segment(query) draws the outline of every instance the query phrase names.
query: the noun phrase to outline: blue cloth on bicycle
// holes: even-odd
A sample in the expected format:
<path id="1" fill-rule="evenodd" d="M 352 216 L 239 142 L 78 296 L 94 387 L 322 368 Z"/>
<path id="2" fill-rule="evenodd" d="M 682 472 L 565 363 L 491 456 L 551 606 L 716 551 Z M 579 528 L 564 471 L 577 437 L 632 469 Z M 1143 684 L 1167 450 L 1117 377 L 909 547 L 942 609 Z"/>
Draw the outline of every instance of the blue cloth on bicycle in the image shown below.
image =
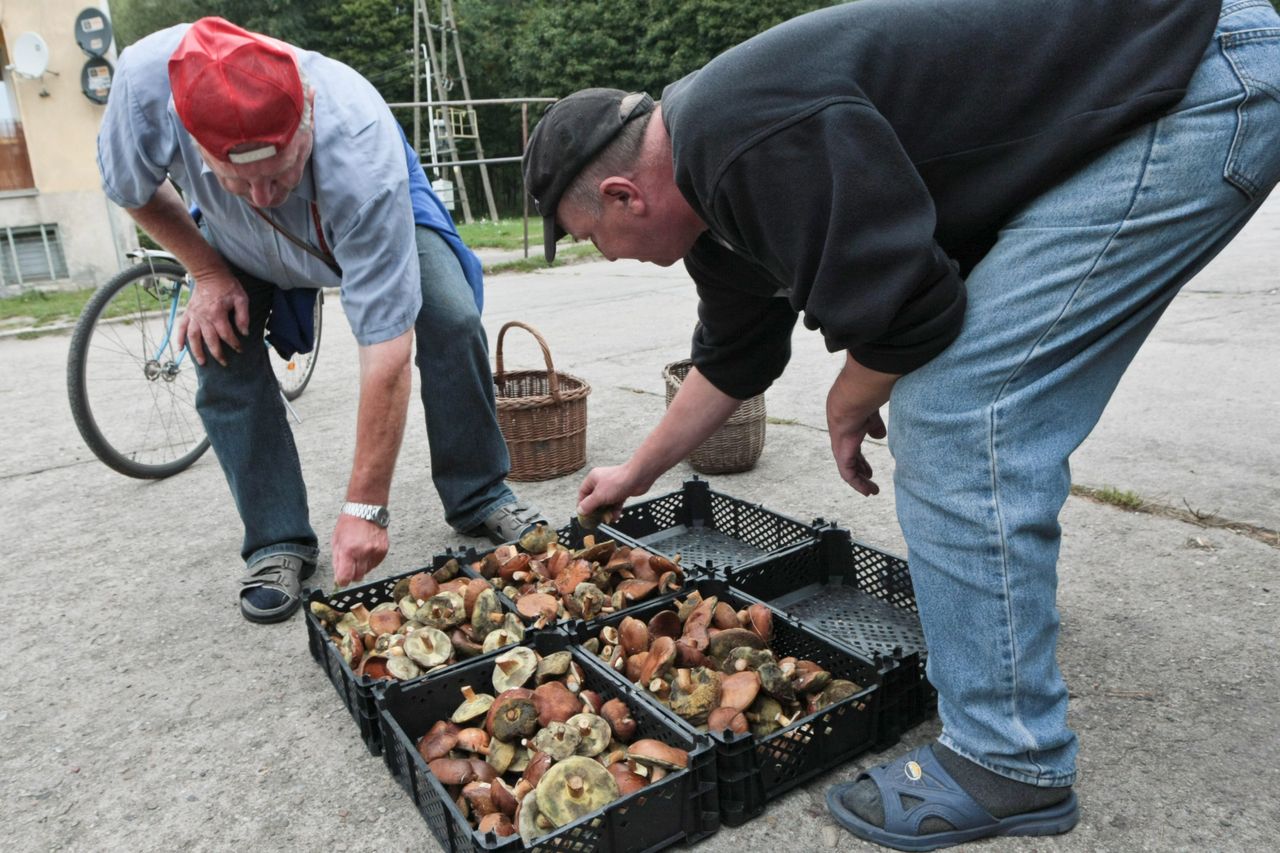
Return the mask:
<path id="1" fill-rule="evenodd" d="M 266 340 L 281 357 L 288 360 L 298 353 L 308 353 L 314 348 L 314 309 L 319 290 L 309 288 L 286 289 L 275 287 L 272 310 L 267 322 Z"/>

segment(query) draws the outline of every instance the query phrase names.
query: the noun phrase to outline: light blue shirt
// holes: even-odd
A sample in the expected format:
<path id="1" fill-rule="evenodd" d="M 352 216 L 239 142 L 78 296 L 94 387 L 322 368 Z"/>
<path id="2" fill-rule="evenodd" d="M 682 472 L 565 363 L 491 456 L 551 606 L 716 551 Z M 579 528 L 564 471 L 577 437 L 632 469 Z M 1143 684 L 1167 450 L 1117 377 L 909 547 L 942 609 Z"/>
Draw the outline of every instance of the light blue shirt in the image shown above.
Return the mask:
<path id="1" fill-rule="evenodd" d="M 98 138 L 98 161 L 106 196 L 124 208 L 144 206 L 168 176 L 182 189 L 186 201 L 202 209 L 211 243 L 227 260 L 251 274 L 286 289 L 340 286 L 343 308 L 359 344 L 370 345 L 395 338 L 412 327 L 422 303 L 421 284 L 403 136 L 388 107 L 370 83 L 348 66 L 314 52 L 295 49 L 307 84 L 315 90 L 313 150 L 300 183 L 282 206 L 267 211 L 283 228 L 319 249 L 309 203 L 316 202 L 325 240 L 342 271 L 341 279 L 322 261 L 297 247 L 254 213 L 247 201 L 224 191 L 175 113 L 166 64 L 189 25 L 183 24 L 153 34 L 131 45 L 120 56 Z"/>

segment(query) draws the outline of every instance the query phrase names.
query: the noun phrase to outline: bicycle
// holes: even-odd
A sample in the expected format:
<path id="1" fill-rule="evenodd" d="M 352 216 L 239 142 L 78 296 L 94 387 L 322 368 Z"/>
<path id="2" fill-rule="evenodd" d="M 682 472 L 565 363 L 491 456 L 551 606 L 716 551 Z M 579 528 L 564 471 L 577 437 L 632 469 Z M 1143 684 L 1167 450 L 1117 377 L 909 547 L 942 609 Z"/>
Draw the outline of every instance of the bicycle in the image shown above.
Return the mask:
<path id="1" fill-rule="evenodd" d="M 67 382 L 73 419 L 88 448 L 105 464 L 121 474 L 141 479 L 161 479 L 185 470 L 206 452 L 210 444 L 195 408 L 196 374 L 188 348 L 177 349 L 173 339 L 177 322 L 196 284 L 175 256 L 167 252 L 143 249 L 128 253 L 138 263 L 120 272 L 94 292 L 76 323 L 69 349 Z M 265 343 L 286 406 L 297 420 L 290 403 L 301 395 L 312 378 L 321 339 L 323 294 L 320 290 L 315 303 L 313 349 L 286 361 Z"/>

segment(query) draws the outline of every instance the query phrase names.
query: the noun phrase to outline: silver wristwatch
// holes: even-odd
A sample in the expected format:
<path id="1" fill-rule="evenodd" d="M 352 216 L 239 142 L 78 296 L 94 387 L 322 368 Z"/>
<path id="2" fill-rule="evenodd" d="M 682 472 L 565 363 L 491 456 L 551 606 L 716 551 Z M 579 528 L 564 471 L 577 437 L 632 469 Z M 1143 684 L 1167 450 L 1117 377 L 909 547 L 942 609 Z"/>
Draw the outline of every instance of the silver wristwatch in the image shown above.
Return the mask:
<path id="1" fill-rule="evenodd" d="M 373 523 L 383 528 L 388 527 L 390 518 L 389 511 L 386 506 L 368 504 L 348 501 L 343 504 L 340 511 L 343 514 L 350 515 Z"/>

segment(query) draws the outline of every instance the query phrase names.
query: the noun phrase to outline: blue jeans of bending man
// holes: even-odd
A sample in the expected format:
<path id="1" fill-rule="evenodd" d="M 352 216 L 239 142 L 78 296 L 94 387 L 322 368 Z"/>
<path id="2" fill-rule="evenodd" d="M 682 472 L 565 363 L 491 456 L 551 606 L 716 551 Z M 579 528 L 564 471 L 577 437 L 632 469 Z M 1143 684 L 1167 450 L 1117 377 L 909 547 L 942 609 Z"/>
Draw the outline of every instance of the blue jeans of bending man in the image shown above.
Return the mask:
<path id="1" fill-rule="evenodd" d="M 432 477 L 450 525 L 462 532 L 476 526 L 497 508 L 516 500 L 505 480 L 511 463 L 498 425 L 486 335 L 470 288 L 455 256 L 441 237 L 429 229 L 418 226 L 416 233 L 424 303 L 415 324 L 416 356 L 430 448 Z M 241 556 L 250 564 L 273 553 L 294 553 L 313 563 L 318 557 L 318 541 L 309 519 L 307 494 L 296 446 L 265 346 L 245 344 L 239 353 L 229 350 L 226 368 L 209 358 L 205 367 L 197 369 L 200 384 L 195 403 L 228 483 L 244 527 Z M 233 267 L 250 300 L 249 342 L 261 340 L 271 306 L 273 285 Z M 343 496 L 333 495 L 334 513 Z"/>
<path id="2" fill-rule="evenodd" d="M 941 356 L 900 380 L 892 393 L 889 429 L 897 503 L 928 647 L 928 676 L 938 691 L 943 745 L 1006 777 L 1046 787 L 1074 783 L 1077 740 L 1067 725 L 1067 689 L 1055 659 L 1059 622 L 1055 601 L 1060 534 L 1058 515 L 1070 491 L 1069 457 L 1094 427 L 1130 361 L 1180 287 L 1218 253 L 1255 212 L 1280 175 L 1280 19 L 1266 0 L 1227 0 L 1218 28 L 1182 102 L 1168 114 L 1130 134 L 1015 215 L 1001 230 L 996 245 L 967 278 L 968 307 L 961 335 Z"/>

